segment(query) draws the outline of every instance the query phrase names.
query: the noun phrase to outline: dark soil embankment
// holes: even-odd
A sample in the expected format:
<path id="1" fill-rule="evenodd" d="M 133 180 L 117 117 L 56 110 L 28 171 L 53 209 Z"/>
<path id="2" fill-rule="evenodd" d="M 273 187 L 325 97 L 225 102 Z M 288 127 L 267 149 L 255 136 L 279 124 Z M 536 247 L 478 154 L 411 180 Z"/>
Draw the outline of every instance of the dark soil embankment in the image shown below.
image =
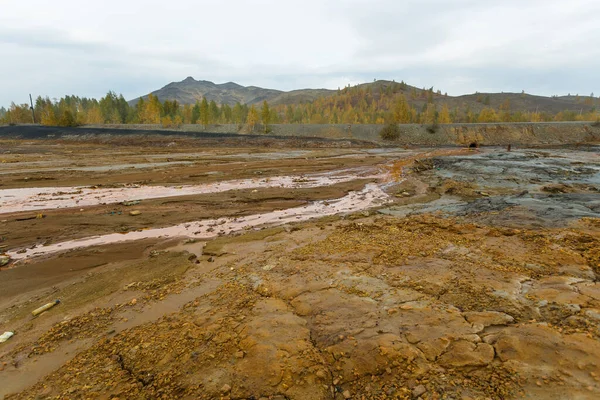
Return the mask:
<path id="1" fill-rule="evenodd" d="M 374 145 L 395 146 L 413 145 L 430 146 L 443 146 L 452 145 L 477 147 L 481 145 L 557 145 L 587 143 L 600 143 L 600 126 L 591 122 L 555 122 L 551 123 L 499 123 L 427 125 L 409 124 L 399 125 L 400 135 L 398 140 L 384 142 L 379 135 L 384 126 L 363 124 L 358 125 L 336 124 L 325 125 L 307 124 L 287 124 L 269 125 L 271 133 L 267 135 L 258 133 L 263 129 L 259 126 L 252 133 L 248 133 L 246 127 L 233 124 L 211 125 L 207 127 L 200 125 L 184 125 L 178 129 L 164 129 L 159 125 L 98 125 L 75 128 L 45 127 L 30 125 L 0 127 L 0 137 L 13 137 L 25 139 L 54 138 L 63 138 L 108 140 L 110 136 L 116 134 L 135 138 L 139 136 L 159 135 L 167 137 L 185 137 L 204 140 L 208 145 L 232 146 L 263 145 L 267 147 L 370 147 Z"/>
<path id="2" fill-rule="evenodd" d="M 92 127 L 51 127 L 35 125 L 20 125 L 16 126 L 0 126 L 0 139 L 55 139 L 82 140 L 103 143 L 110 143 L 115 137 L 120 136 L 119 145 L 128 145 L 122 138 L 129 138 L 134 146 L 142 141 L 148 145 L 152 141 L 156 145 L 167 144 L 171 141 L 180 138 L 184 138 L 201 140 L 203 146 L 212 147 L 249 147 L 254 146 L 272 148 L 340 148 L 359 147 L 363 148 L 374 147 L 373 143 L 362 140 L 348 138 L 340 139 L 314 136 L 310 137 L 306 136 L 300 137 L 289 135 L 268 135 L 246 134 L 242 135 L 236 132 L 210 131 L 169 130 L 159 129 L 159 125 L 111 125 Z"/>

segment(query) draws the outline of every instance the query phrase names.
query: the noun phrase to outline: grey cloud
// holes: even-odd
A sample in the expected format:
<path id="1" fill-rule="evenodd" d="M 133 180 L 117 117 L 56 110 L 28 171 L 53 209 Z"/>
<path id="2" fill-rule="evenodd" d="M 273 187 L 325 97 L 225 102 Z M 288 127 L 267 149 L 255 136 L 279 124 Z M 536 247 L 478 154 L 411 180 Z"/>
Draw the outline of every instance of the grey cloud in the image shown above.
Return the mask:
<path id="1" fill-rule="evenodd" d="M 0 105 L 6 105 L 28 91 L 57 97 L 69 93 L 85 96 L 99 96 L 111 89 L 132 98 L 187 76 L 221 82 L 228 81 L 287 90 L 305 87 L 327 87 L 333 89 L 348 83 L 367 82 L 374 78 L 403 80 L 416 86 L 433 86 L 454 95 L 478 91 L 525 91 L 549 95 L 554 94 L 600 92 L 596 71 L 600 66 L 600 26 L 596 21 L 600 6 L 598 0 L 573 0 L 569 2 L 554 0 L 506 0 L 501 2 L 489 0 L 370 0 L 288 1 L 262 0 L 257 4 L 239 0 L 217 2 L 175 1 L 172 14 L 165 11 L 160 2 L 106 0 L 102 5 L 83 6 L 73 0 L 51 2 L 32 0 L 30 9 L 17 2 L 3 6 L 7 12 L 0 15 L 0 54 L 10 62 L 0 63 Z"/>

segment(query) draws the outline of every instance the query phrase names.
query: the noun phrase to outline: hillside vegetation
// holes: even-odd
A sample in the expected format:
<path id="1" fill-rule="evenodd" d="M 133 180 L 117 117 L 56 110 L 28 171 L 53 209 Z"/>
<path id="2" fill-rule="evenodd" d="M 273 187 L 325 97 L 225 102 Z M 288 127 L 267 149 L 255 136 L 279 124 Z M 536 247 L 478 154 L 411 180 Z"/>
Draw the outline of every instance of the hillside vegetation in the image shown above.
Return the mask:
<path id="1" fill-rule="evenodd" d="M 478 93 L 453 97 L 432 88 L 417 88 L 403 82 L 377 81 L 336 90 L 308 89 L 285 92 L 251 86 L 245 87 L 232 82 L 218 85 L 208 81 L 197 81 L 189 77 L 180 82 L 174 82 L 152 93 L 130 101 L 112 91 L 99 100 L 69 96 L 53 101 L 48 98 L 37 97 L 34 108 L 36 122 L 44 125 L 73 126 L 87 124 L 161 124 L 165 127 L 177 127 L 183 124 L 230 124 L 246 125 L 252 130 L 260 123 L 268 133 L 268 125 L 281 123 L 318 124 L 376 124 L 405 123 L 428 124 L 494 122 L 593 121 L 600 119 L 600 99 L 593 96 L 538 96 L 525 93 Z M 28 104 L 14 104 L 7 110 L 0 107 L 0 123 L 32 123 L 32 116 Z"/>

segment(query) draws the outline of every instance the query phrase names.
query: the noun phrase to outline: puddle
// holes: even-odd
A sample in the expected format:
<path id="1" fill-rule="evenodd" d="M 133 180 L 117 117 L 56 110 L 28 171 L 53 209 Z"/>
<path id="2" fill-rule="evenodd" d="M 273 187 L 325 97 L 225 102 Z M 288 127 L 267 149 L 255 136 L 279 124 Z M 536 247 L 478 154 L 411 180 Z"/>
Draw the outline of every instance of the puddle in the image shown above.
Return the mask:
<path id="1" fill-rule="evenodd" d="M 224 181 L 201 185 L 171 186 L 133 186 L 117 188 L 64 187 L 22 188 L 0 190 L 0 214 L 7 213 L 51 209 L 80 207 L 123 202 L 127 201 L 224 192 L 231 190 L 278 187 L 285 188 L 310 188 L 333 185 L 358 179 L 379 177 L 376 169 L 370 169 L 366 171 L 347 170 L 324 174 L 300 176 L 285 176 L 251 179 Z"/>
<path id="2" fill-rule="evenodd" d="M 21 260 L 34 256 L 45 255 L 80 248 L 151 238 L 166 238 L 185 237 L 200 239 L 207 239 L 222 235 L 265 226 L 273 226 L 343 213 L 350 213 L 385 204 L 391 200 L 378 184 L 367 184 L 363 190 L 352 192 L 345 196 L 335 200 L 317 201 L 305 206 L 259 214 L 238 218 L 227 218 L 211 219 L 180 224 L 172 227 L 150 229 L 130 232 L 123 234 L 117 233 L 98 236 L 31 248 L 22 253 L 12 251 L 6 252 L 13 260 Z"/>

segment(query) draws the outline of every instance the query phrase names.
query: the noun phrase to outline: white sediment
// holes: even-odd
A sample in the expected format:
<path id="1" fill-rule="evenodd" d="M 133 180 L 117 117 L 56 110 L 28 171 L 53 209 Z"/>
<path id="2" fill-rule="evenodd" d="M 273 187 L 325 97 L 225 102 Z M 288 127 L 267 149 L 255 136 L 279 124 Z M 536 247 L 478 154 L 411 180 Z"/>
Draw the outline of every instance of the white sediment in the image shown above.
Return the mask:
<path id="1" fill-rule="evenodd" d="M 309 205 L 237 218 L 222 218 L 183 223 L 170 227 L 149 229 L 129 232 L 124 234 L 116 233 L 96 236 L 26 249 L 24 252 L 8 251 L 8 255 L 15 260 L 21 260 L 36 256 L 45 255 L 81 248 L 125 242 L 143 239 L 185 237 L 201 239 L 207 239 L 215 237 L 221 234 L 228 234 L 249 229 L 265 226 L 275 226 L 292 222 L 303 221 L 314 218 L 358 211 L 384 204 L 390 201 L 389 195 L 383 191 L 379 185 L 372 183 L 365 185 L 364 190 L 351 192 L 339 199 L 313 202 Z M 293 183 L 287 177 L 274 179 L 273 181 Z M 322 184 L 327 181 L 322 178 L 314 182 Z M 232 185 L 230 181 L 227 186 Z"/>
<path id="2" fill-rule="evenodd" d="M 232 190 L 268 188 L 278 187 L 287 188 L 311 188 L 323 186 L 328 186 L 363 178 L 372 178 L 380 176 L 375 169 L 360 172 L 350 170 L 336 171 L 332 173 L 301 176 L 283 176 L 225 181 L 195 185 L 173 186 L 144 186 L 140 185 L 115 188 L 65 187 L 21 188 L 0 190 L 0 214 L 28 211 L 39 211 L 51 209 L 82 207 L 116 203 L 132 200 L 140 200 L 181 196 L 216 193 Z"/>

